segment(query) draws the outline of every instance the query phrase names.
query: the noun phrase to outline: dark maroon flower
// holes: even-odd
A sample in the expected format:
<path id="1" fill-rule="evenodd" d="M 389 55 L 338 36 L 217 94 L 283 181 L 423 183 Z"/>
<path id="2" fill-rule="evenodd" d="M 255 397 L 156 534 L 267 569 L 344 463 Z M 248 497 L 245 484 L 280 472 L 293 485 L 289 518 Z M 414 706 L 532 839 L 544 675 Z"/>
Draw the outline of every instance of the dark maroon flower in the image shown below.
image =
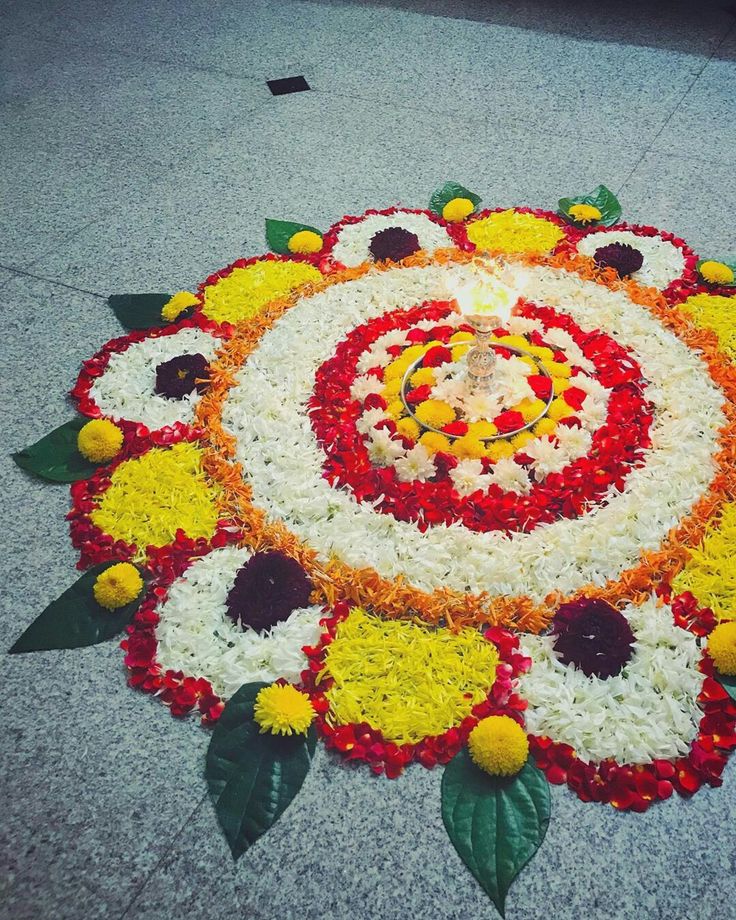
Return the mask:
<path id="1" fill-rule="evenodd" d="M 643 264 L 643 255 L 639 250 L 627 244 L 615 242 L 599 248 L 595 252 L 593 258 L 596 264 L 601 268 L 608 267 L 614 268 L 621 278 L 628 277 L 641 268 Z"/>
<path id="2" fill-rule="evenodd" d="M 632 648 L 635 638 L 627 620 L 622 614 L 605 601 L 587 598 L 561 605 L 552 620 L 552 632 L 555 636 L 554 648 L 563 664 L 573 664 L 587 675 L 605 678 L 617 675 L 632 656 Z"/>
<path id="3" fill-rule="evenodd" d="M 302 566 L 294 559 L 278 551 L 255 553 L 239 570 L 227 598 L 227 611 L 229 616 L 244 629 L 251 628 L 257 631 L 268 629 L 277 623 L 286 620 L 294 610 L 308 606 L 312 585 Z"/>
<path id="4" fill-rule="evenodd" d="M 376 233 L 372 238 L 369 247 L 370 252 L 375 261 L 398 261 L 418 251 L 420 247 L 417 235 L 401 227 L 389 227 Z"/>
<path id="5" fill-rule="evenodd" d="M 201 353 L 181 355 L 160 364 L 156 367 L 156 380 L 154 390 L 156 394 L 172 400 L 180 400 L 194 391 L 201 393 L 206 389 L 208 382 L 209 366 L 206 358 Z"/>

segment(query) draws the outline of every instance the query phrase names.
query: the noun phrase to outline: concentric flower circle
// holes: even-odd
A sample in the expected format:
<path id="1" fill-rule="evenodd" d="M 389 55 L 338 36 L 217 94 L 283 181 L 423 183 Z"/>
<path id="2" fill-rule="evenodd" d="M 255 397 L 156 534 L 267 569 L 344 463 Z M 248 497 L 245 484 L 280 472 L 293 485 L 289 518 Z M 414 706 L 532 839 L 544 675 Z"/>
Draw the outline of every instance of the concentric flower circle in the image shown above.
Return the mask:
<path id="1" fill-rule="evenodd" d="M 592 583 L 606 589 L 608 600 L 626 596 L 633 584 L 644 591 L 682 558 L 667 548 L 659 558 L 640 556 L 658 550 L 716 482 L 720 497 L 723 480 L 715 480 L 721 428 L 725 433 L 724 396 L 701 360 L 667 325 L 687 330 L 664 306 L 634 285 L 600 281 L 588 268 L 557 255 L 549 265 L 507 261 L 504 270 L 520 294 L 571 319 L 589 339 L 599 330 L 629 352 L 645 381 L 654 412 L 649 445 L 640 464 L 610 490 L 594 512 L 572 520 L 562 518 L 528 533 L 474 532 L 464 527 L 425 528 L 377 512 L 323 477 L 324 453 L 312 430 L 309 411 L 318 369 L 356 325 L 392 310 L 413 308 L 426 301 L 441 300 L 480 271 L 494 271 L 494 262 L 476 264 L 471 273 L 463 255 L 438 260 L 416 257 L 401 266 L 380 270 L 364 268 L 333 277 L 316 292 L 294 300 L 297 309 L 282 307 L 279 314 L 258 330 L 261 336 L 253 355 L 254 328 L 235 336 L 214 373 L 214 388 L 203 402 L 199 419 L 220 451 L 223 446 L 241 463 L 245 482 L 239 487 L 218 456 L 209 454 L 211 469 L 226 480 L 229 497 L 258 521 L 258 533 L 277 548 L 285 544 L 284 524 L 299 541 L 300 553 L 317 552 L 317 580 L 333 598 L 341 590 L 358 600 L 376 597 L 396 614 L 411 606 L 435 623 L 448 612 L 464 621 L 495 616 L 537 630 L 552 614 L 546 598 L 570 597 Z M 690 540 L 700 531 L 690 524 L 683 532 Z M 285 377 L 280 370 L 287 354 L 291 373 Z M 724 453 L 718 462 L 731 464 Z"/>

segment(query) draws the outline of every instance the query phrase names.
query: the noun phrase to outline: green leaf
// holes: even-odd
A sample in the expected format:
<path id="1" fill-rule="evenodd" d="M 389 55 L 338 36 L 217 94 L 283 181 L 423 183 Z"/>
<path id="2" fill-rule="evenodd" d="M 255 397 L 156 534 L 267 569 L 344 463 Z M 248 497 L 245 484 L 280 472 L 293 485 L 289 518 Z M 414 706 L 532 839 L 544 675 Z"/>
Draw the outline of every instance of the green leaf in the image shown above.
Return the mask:
<path id="1" fill-rule="evenodd" d="M 732 676 L 724 675 L 719 672 L 716 672 L 716 679 L 731 697 L 736 701 L 736 676 Z"/>
<path id="2" fill-rule="evenodd" d="M 431 197 L 429 205 L 429 209 L 441 217 L 446 204 L 454 198 L 466 198 L 470 200 L 476 209 L 481 200 L 480 196 L 477 195 L 456 182 L 448 181 L 439 189 L 435 191 Z"/>
<path id="3" fill-rule="evenodd" d="M 34 444 L 12 455 L 19 467 L 42 478 L 55 482 L 69 483 L 91 477 L 99 466 L 84 458 L 79 452 L 77 446 L 77 437 L 80 430 L 90 419 L 78 416 L 53 431 Z"/>
<path id="4" fill-rule="evenodd" d="M 261 732 L 252 715 L 258 690 L 269 685 L 264 683 L 250 683 L 241 687 L 229 700 L 215 726 L 207 753 L 205 774 L 217 816 L 234 858 L 241 856 L 251 844 L 272 827 L 299 791 L 309 770 L 316 743 L 314 727 L 304 736 L 279 736 Z"/>
<path id="5" fill-rule="evenodd" d="M 132 602 L 124 607 L 112 611 L 100 606 L 94 598 L 93 586 L 98 574 L 116 563 L 104 563 L 89 569 L 56 600 L 51 603 L 25 631 L 10 649 L 10 654 L 46 650 L 78 648 L 94 645 L 119 635 L 130 622 L 144 596 L 145 590 Z"/>
<path id="6" fill-rule="evenodd" d="M 323 238 L 322 232 L 311 226 L 293 222 L 276 220 L 270 219 L 266 219 L 265 223 L 266 227 L 266 236 L 268 245 L 271 250 L 279 254 L 291 254 L 288 243 L 292 236 L 298 232 L 306 230 L 315 233 Z"/>
<path id="7" fill-rule="evenodd" d="M 442 811 L 444 823 L 452 842 L 462 859 L 492 899 L 503 917 L 506 895 L 512 882 L 538 849 L 545 835 L 550 817 L 550 798 L 548 781 L 530 759 L 514 778 L 491 777 L 475 765 L 464 748 L 446 767 L 442 782 Z"/>
<path id="8" fill-rule="evenodd" d="M 719 262 L 729 267 L 733 271 L 735 276 L 736 276 L 736 263 L 730 263 L 722 259 L 701 259 L 696 262 L 696 270 L 699 274 L 701 266 L 704 262 L 713 261 Z M 727 288 L 736 287 L 736 277 L 735 277 L 734 281 L 725 283 L 721 282 L 717 282 L 714 286 Z"/>
<path id="9" fill-rule="evenodd" d="M 129 330 L 142 330 L 169 325 L 168 321 L 162 318 L 161 311 L 172 295 L 167 293 L 147 293 L 143 294 L 134 294 L 112 295 L 108 298 L 109 305 L 122 325 Z M 183 318 L 187 313 L 182 313 L 179 318 Z"/>
<path id="10" fill-rule="evenodd" d="M 560 215 L 577 227 L 584 226 L 570 217 L 569 211 L 572 206 L 578 204 L 587 204 L 597 207 L 601 213 L 601 219 L 585 224 L 586 227 L 603 226 L 609 227 L 617 223 L 621 216 L 622 211 L 621 206 L 616 196 L 605 185 L 600 185 L 591 194 L 570 198 L 561 198 L 558 203 Z"/>

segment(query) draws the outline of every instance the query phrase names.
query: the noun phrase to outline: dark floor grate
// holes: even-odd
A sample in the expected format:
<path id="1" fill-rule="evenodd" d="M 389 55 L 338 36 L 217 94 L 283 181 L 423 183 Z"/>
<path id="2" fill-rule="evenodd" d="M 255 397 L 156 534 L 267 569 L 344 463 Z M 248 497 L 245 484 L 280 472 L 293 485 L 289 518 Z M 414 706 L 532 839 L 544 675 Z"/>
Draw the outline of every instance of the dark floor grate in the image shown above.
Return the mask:
<path id="1" fill-rule="evenodd" d="M 302 75 L 298 76 L 266 81 L 268 86 L 273 95 L 279 95 L 310 90 L 310 86 Z"/>

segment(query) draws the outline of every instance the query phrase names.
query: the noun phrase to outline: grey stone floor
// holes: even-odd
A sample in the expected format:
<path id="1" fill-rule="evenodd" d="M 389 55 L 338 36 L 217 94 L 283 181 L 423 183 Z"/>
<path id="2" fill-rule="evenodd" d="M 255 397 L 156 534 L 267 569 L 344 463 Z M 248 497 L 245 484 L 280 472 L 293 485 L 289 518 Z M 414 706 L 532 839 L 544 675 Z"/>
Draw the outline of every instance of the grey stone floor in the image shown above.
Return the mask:
<path id="1" fill-rule="evenodd" d="M 433 188 L 450 177 L 480 192 L 489 204 L 553 206 L 560 194 L 584 191 L 603 181 L 620 195 L 628 219 L 651 222 L 681 234 L 702 254 L 736 253 L 736 21 L 726 2 L 617 3 L 455 0 L 379 3 L 220 0 L 2 1 L 0 72 L 0 306 L 3 318 L 1 454 L 4 555 L 0 647 L 5 647 L 74 576 L 64 521 L 67 492 L 29 480 L 6 457 L 69 416 L 64 397 L 79 362 L 119 330 L 103 302 L 108 292 L 188 288 L 216 267 L 263 250 L 262 221 L 266 214 L 325 226 L 343 214 L 400 202 L 421 206 Z M 254 917 L 260 920 L 375 920 L 491 918 L 496 914 L 456 855 L 441 828 L 438 773 L 415 768 L 393 783 L 336 765 L 322 750 L 300 796 L 274 830 L 233 866 L 204 792 L 202 765 L 208 735 L 192 722 L 176 722 L 154 701 L 126 689 L 119 652 L 113 643 L 87 650 L 0 658 L 4 724 L 1 739 L 0 917 L 24 920 Z M 509 919 L 698 920 L 736 917 L 735 766 L 730 766 L 723 789 L 703 792 L 690 802 L 671 800 L 641 817 L 581 803 L 555 788 L 553 820 L 544 846 L 508 896 Z M 304 73 L 313 92 L 272 98 L 265 79 Z"/>

